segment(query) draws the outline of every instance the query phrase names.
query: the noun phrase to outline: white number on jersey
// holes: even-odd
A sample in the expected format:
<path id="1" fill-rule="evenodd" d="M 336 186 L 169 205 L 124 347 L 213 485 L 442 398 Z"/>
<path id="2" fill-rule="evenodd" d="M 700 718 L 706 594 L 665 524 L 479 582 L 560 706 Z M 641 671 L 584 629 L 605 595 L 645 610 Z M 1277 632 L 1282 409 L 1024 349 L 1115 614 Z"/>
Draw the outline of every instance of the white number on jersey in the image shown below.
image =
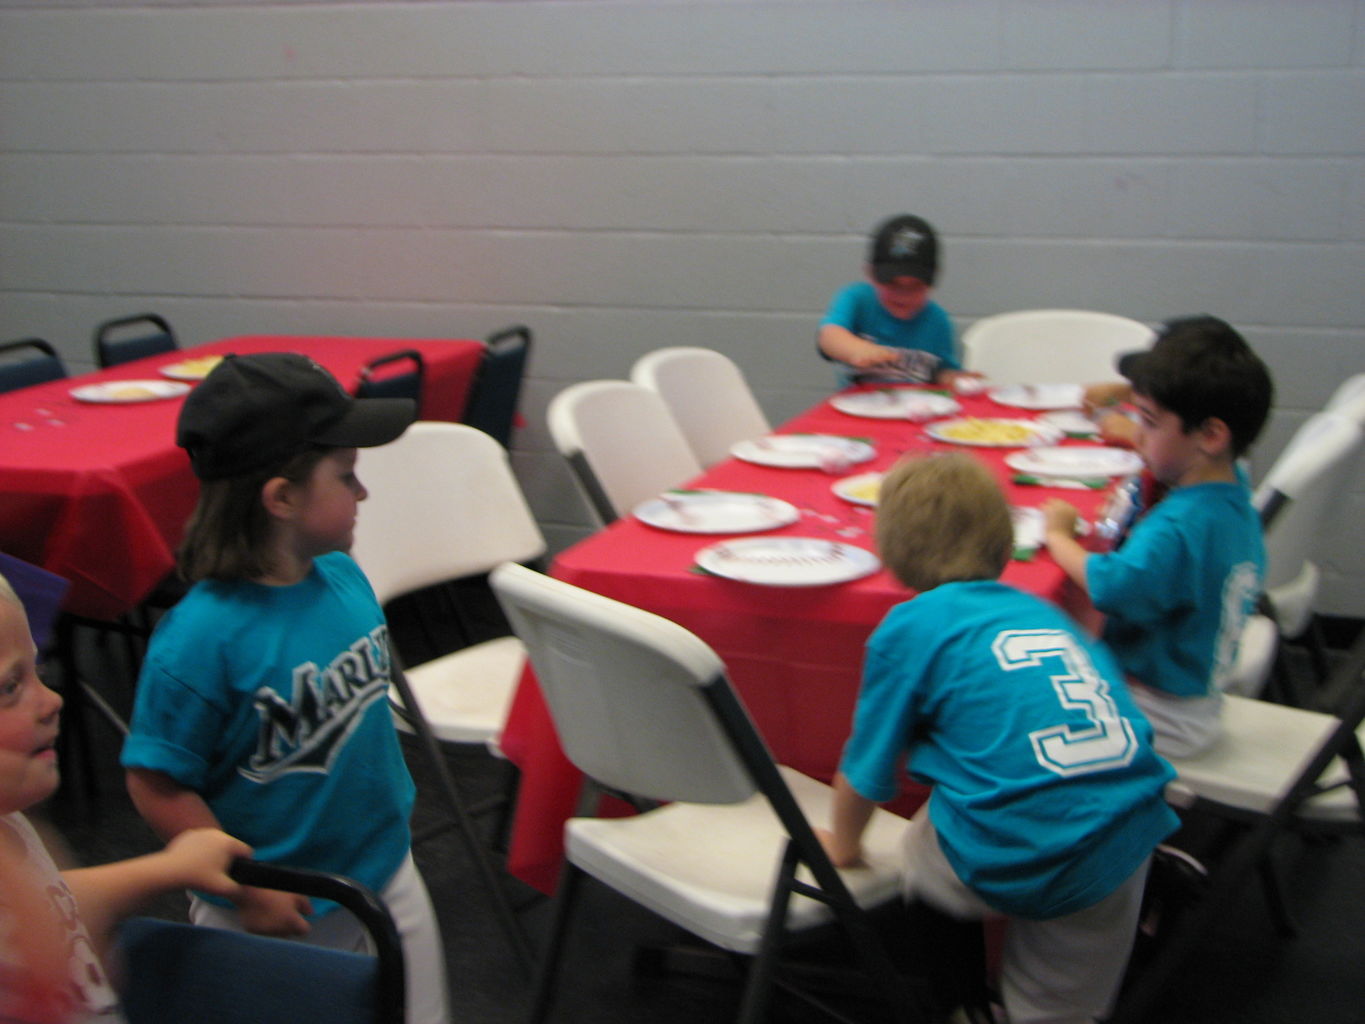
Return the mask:
<path id="1" fill-rule="evenodd" d="M 1082 712 L 1089 723 L 1086 727 L 1064 724 L 1033 731 L 1029 736 L 1038 763 L 1048 770 L 1066 777 L 1110 770 L 1129 764 L 1139 748 L 1129 720 L 1121 716 L 1109 693 L 1109 686 L 1096 670 L 1090 658 L 1069 633 L 1063 630 L 1004 631 L 997 636 L 992 646 L 999 665 L 1006 671 L 1038 667 L 1052 673 L 1051 682 L 1062 709 Z"/>

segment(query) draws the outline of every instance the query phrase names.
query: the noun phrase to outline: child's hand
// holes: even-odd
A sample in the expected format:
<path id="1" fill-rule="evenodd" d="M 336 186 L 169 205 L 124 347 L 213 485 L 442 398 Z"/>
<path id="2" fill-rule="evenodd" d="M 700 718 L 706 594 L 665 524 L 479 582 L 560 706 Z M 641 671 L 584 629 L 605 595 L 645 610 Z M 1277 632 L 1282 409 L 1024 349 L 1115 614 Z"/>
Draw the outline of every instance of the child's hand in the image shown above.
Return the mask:
<path id="1" fill-rule="evenodd" d="M 247 844 L 217 829 L 197 828 L 184 831 L 172 838 L 163 851 L 176 886 L 195 889 L 230 898 L 236 896 L 242 887 L 229 877 L 228 870 L 233 860 L 240 857 L 249 857 L 253 851 Z"/>
<path id="2" fill-rule="evenodd" d="M 1127 381 L 1092 384 L 1083 389 L 1082 404 L 1085 413 L 1092 414 L 1098 410 L 1127 402 L 1131 396 L 1131 386 Z"/>
<path id="3" fill-rule="evenodd" d="M 311 912 L 311 902 L 303 895 L 251 887 L 241 887 L 234 899 L 238 909 L 243 927 L 251 933 L 280 937 L 302 936 L 308 934 L 311 927 L 305 915 Z"/>
<path id="4" fill-rule="evenodd" d="M 1137 424 L 1128 416 L 1121 412 L 1111 411 L 1102 415 L 1097 421 L 1101 439 L 1109 444 L 1132 448 L 1136 446 Z"/>
<path id="5" fill-rule="evenodd" d="M 1066 537 L 1071 538 L 1075 536 L 1078 517 L 1078 513 L 1075 507 L 1062 499 L 1052 498 L 1045 501 L 1041 507 L 1044 517 L 1046 534 L 1058 533 Z"/>
<path id="6" fill-rule="evenodd" d="M 838 842 L 832 831 L 821 828 L 815 828 L 814 832 L 835 867 L 848 868 L 865 866 L 860 843 L 856 843 L 850 848 Z"/>
<path id="7" fill-rule="evenodd" d="M 863 340 L 863 344 L 855 351 L 850 353 L 845 361 L 853 368 L 863 370 L 886 366 L 899 366 L 903 352 L 899 349 L 880 345 Z"/>

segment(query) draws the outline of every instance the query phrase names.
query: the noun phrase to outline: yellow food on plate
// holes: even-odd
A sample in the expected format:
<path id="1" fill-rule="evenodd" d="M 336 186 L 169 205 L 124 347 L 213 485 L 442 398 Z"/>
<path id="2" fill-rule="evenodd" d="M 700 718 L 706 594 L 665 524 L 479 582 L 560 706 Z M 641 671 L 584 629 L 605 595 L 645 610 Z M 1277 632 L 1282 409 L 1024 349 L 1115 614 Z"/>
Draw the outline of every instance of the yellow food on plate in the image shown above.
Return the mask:
<path id="1" fill-rule="evenodd" d="M 939 433 L 944 437 L 964 443 L 992 445 L 1027 444 L 1035 435 L 1035 431 L 1024 424 L 1010 421 L 969 418 L 955 423 L 939 426 Z"/>
<path id="2" fill-rule="evenodd" d="M 157 398 L 158 394 L 155 390 L 145 385 L 137 384 L 116 385 L 109 388 L 107 394 L 110 398 L 121 401 L 131 401 Z"/>
<path id="3" fill-rule="evenodd" d="M 875 503 L 879 495 L 881 483 L 881 477 L 876 477 L 857 481 L 847 485 L 842 489 L 845 496 L 853 500 Z"/>
<path id="4" fill-rule="evenodd" d="M 223 355 L 209 355 L 186 359 L 167 368 L 169 370 L 180 376 L 189 377 L 204 377 L 222 361 Z"/>

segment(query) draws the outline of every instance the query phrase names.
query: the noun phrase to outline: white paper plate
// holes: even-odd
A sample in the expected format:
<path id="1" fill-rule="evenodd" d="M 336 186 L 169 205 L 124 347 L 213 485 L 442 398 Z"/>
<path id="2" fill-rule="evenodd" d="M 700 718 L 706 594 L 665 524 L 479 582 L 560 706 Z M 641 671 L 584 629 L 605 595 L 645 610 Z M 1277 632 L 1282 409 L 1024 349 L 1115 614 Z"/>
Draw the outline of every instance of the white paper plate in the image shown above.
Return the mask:
<path id="1" fill-rule="evenodd" d="M 1079 384 L 1018 384 L 991 389 L 989 396 L 996 403 L 1014 407 L 1035 410 L 1075 409 L 1081 407 L 1083 390 Z"/>
<path id="2" fill-rule="evenodd" d="M 198 357 L 193 357 L 161 367 L 159 371 L 162 375 L 175 380 L 184 381 L 195 381 L 202 380 L 225 357 L 221 355 L 207 355 Z"/>
<path id="3" fill-rule="evenodd" d="M 124 380 L 87 385 L 72 389 L 70 393 L 76 399 L 83 402 L 121 404 L 153 401 L 181 396 L 190 390 L 190 384 L 163 380 Z"/>
<path id="4" fill-rule="evenodd" d="M 931 423 L 925 427 L 925 434 L 939 441 L 974 447 L 1021 447 L 1039 444 L 1051 444 L 1062 439 L 1061 432 L 1046 424 L 1031 420 L 988 418 L 965 418 Z M 1009 431 L 1008 435 L 999 433 L 992 437 L 992 431 Z"/>
<path id="5" fill-rule="evenodd" d="M 779 587 L 819 586 L 855 580 L 875 573 L 882 566 L 877 557 L 865 549 L 846 544 L 813 538 L 778 537 L 744 539 L 714 544 L 697 553 L 697 563 L 701 568 L 716 575 L 744 582 Z"/>
<path id="6" fill-rule="evenodd" d="M 1014 531 L 1014 546 L 1017 551 L 1034 551 L 1043 544 L 1045 520 L 1042 512 L 1039 508 L 1011 506 L 1010 513 Z"/>
<path id="7" fill-rule="evenodd" d="M 840 479 L 832 485 L 833 492 L 841 498 L 855 504 L 871 507 L 875 507 L 881 482 L 884 476 L 882 472 L 870 472 Z"/>
<path id="8" fill-rule="evenodd" d="M 748 533 L 775 529 L 797 521 L 801 515 L 796 507 L 785 501 L 763 495 L 718 491 L 671 491 L 640 504 L 634 510 L 635 516 L 648 525 L 665 530 L 687 533 Z"/>
<path id="9" fill-rule="evenodd" d="M 1043 414 L 1038 417 L 1038 422 L 1045 423 L 1056 428 L 1069 436 L 1087 437 L 1098 436 L 1100 426 L 1079 410 L 1060 410 Z"/>
<path id="10" fill-rule="evenodd" d="M 1005 459 L 1006 464 L 1014 470 L 1031 475 L 1060 477 L 1073 479 L 1125 475 L 1138 472 L 1142 467 L 1141 457 L 1131 450 L 1109 447 L 1043 447 L 1009 454 Z"/>
<path id="11" fill-rule="evenodd" d="M 836 394 L 831 400 L 831 406 L 846 414 L 865 418 L 927 420 L 932 418 L 953 415 L 962 409 L 956 400 L 946 395 L 903 388 L 874 390 Z"/>
<path id="12" fill-rule="evenodd" d="M 845 466 L 867 461 L 875 457 L 875 449 L 868 443 L 851 438 L 820 434 L 783 434 L 738 442 L 730 448 L 731 455 L 744 461 L 766 466 L 784 468 L 816 468 Z"/>

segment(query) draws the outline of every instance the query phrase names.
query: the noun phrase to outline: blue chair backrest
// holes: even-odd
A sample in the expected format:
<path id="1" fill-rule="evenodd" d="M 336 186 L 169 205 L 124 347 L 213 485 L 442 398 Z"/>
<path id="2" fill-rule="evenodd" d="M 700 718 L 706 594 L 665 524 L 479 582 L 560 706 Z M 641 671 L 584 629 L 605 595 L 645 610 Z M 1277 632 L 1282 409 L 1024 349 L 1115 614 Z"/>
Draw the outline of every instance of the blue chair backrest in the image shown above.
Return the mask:
<path id="1" fill-rule="evenodd" d="M 95 362 L 102 368 L 118 365 L 133 360 L 176 350 L 179 346 L 174 332 L 166 319 L 155 313 L 144 313 L 112 319 L 97 326 L 94 333 Z"/>
<path id="2" fill-rule="evenodd" d="M 417 418 L 421 418 L 422 400 L 424 387 L 425 367 L 422 355 L 417 350 L 402 350 L 375 359 L 362 368 L 356 392 L 357 397 L 376 398 L 411 398 L 417 405 Z M 383 369 L 402 362 L 411 363 L 411 369 L 397 372 L 390 369 Z"/>
<path id="3" fill-rule="evenodd" d="M 525 325 L 515 325 L 496 332 L 487 338 L 487 347 L 471 389 L 462 421 L 489 434 L 505 447 L 510 447 L 511 439 L 524 372 L 532 342 L 532 333 Z"/>
<path id="4" fill-rule="evenodd" d="M 65 378 L 67 374 L 64 364 L 51 344 L 40 338 L 27 338 L 0 344 L 0 357 L 11 352 L 14 356 L 0 359 L 0 393 L 7 392 L 49 381 Z"/>

